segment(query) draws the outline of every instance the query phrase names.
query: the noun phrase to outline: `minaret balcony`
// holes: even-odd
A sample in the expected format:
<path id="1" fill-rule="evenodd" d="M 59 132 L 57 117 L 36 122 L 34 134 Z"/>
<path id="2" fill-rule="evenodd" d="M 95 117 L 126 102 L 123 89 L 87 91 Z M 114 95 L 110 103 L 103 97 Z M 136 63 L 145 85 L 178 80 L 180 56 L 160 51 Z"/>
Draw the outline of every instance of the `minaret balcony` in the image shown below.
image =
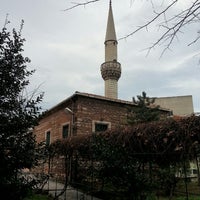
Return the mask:
<path id="1" fill-rule="evenodd" d="M 115 61 L 107 61 L 109 62 L 104 62 L 101 66 L 101 74 L 103 79 L 106 80 L 111 79 L 118 80 L 120 78 L 121 74 L 121 64 L 119 62 Z"/>

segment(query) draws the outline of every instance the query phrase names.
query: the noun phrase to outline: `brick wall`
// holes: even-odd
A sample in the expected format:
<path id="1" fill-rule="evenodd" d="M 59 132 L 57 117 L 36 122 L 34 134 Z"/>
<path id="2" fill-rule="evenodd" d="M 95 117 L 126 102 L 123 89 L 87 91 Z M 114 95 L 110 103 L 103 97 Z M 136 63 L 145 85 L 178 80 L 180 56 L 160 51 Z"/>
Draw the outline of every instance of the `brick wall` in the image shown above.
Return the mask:
<path id="1" fill-rule="evenodd" d="M 35 127 L 34 133 L 36 134 L 36 138 L 37 142 L 45 141 L 45 133 L 50 130 L 51 136 L 50 143 L 58 139 L 62 139 L 62 129 L 64 124 L 69 124 L 69 133 L 71 130 L 73 135 L 81 134 L 92 133 L 93 129 L 94 122 L 105 122 L 109 123 L 111 129 L 120 128 L 127 124 L 127 108 L 135 106 L 130 103 L 131 102 L 127 103 L 119 100 L 110 100 L 103 97 L 95 98 L 90 96 L 82 95 L 74 95 L 74 96 L 56 106 L 45 114 L 43 118 L 40 120 L 39 125 Z M 65 111 L 66 106 L 73 111 L 73 115 Z M 165 116 L 169 114 L 165 111 L 161 111 Z"/>
<path id="2" fill-rule="evenodd" d="M 35 127 L 34 132 L 36 135 L 36 141 L 39 142 L 45 141 L 45 133 L 48 131 L 52 132 L 51 133 L 51 142 L 56 141 L 54 140 L 61 139 L 62 137 L 62 128 L 64 124 L 72 122 L 71 121 L 71 116 L 66 114 L 63 107 L 63 109 L 56 110 L 56 111 L 47 116 L 40 120 L 39 125 Z"/>
<path id="3" fill-rule="evenodd" d="M 77 107 L 76 123 L 77 129 L 77 134 L 86 133 L 91 133 L 92 131 L 92 122 L 95 121 L 110 122 L 111 124 L 111 129 L 122 126 L 127 123 L 127 110 L 126 105 L 108 101 L 104 101 L 96 99 L 83 97 L 79 97 Z"/>
<path id="4" fill-rule="evenodd" d="M 73 133 L 74 135 L 79 134 L 88 133 L 92 133 L 92 121 L 100 121 L 111 122 L 111 129 L 122 126 L 126 124 L 127 110 L 126 105 L 122 104 L 85 97 L 80 96 L 75 99 L 72 108 L 72 103 L 67 102 L 61 106 L 60 106 L 49 113 L 40 120 L 39 125 L 35 127 L 34 132 L 36 134 L 36 138 L 37 142 L 45 141 L 45 133 L 50 130 L 51 134 L 51 142 L 62 138 L 62 128 L 64 124 L 69 123 L 70 131 L 72 122 L 72 115 L 65 112 L 65 108 L 68 107 L 74 112 Z"/>

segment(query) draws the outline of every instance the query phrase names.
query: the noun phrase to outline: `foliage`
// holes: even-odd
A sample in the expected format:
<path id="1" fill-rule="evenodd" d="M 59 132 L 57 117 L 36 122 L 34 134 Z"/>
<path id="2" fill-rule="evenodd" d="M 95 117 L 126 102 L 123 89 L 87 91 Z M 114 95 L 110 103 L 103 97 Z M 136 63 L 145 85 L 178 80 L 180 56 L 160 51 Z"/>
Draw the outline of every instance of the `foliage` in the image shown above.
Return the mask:
<path id="1" fill-rule="evenodd" d="M 200 130 L 200 116 L 193 116 L 177 120 L 171 119 L 164 121 L 156 121 L 146 124 L 138 124 L 129 128 L 103 132 L 96 134 L 86 134 L 70 137 L 65 140 L 54 142 L 56 143 L 51 144 L 51 152 L 58 155 L 71 156 L 73 162 L 77 162 L 77 154 L 82 160 L 78 168 L 85 161 L 86 165 L 83 167 L 87 166 L 88 161 L 91 161 L 95 170 L 86 175 L 94 176 L 102 185 L 101 190 L 105 189 L 109 186 L 114 191 L 121 192 L 124 198 L 131 199 L 137 199 L 143 195 L 143 198 L 153 195 L 152 192 L 156 190 L 162 190 L 164 194 L 172 195 L 177 183 L 177 179 L 175 175 L 176 170 L 183 166 L 182 164 L 194 159 L 194 156 L 197 152 L 200 146 L 200 138 L 199 134 Z M 80 171 L 76 169 L 76 174 L 78 177 Z"/>
<path id="2" fill-rule="evenodd" d="M 34 93 L 29 97 L 24 95 L 26 87 L 29 83 L 28 77 L 34 73 L 34 70 L 27 70 L 27 64 L 30 63 L 30 59 L 23 56 L 23 44 L 25 40 L 21 36 L 21 32 L 23 25 L 23 21 L 19 33 L 14 28 L 11 32 L 6 29 L 7 21 L 0 33 L 0 83 L 1 87 L 0 92 L 0 158 L 1 162 L 0 169 L 0 184 L 1 189 L 10 185 L 17 184 L 21 187 L 17 176 L 19 171 L 25 168 L 31 168 L 37 161 L 35 151 L 36 145 L 35 138 L 31 130 L 37 123 L 37 120 L 39 116 L 40 107 L 38 105 L 42 99 L 42 94 L 34 98 Z M 17 195 L 15 197 L 17 200 Z"/>
<path id="3" fill-rule="evenodd" d="M 146 91 L 145 93 L 143 90 L 142 95 L 137 95 L 137 99 L 136 100 L 133 96 L 133 102 L 136 106 L 133 109 L 129 110 L 128 121 L 129 124 L 148 123 L 146 122 L 156 121 L 160 119 L 160 115 L 159 106 L 154 105 L 155 99 L 156 98 L 151 98 L 146 95 Z"/>
<path id="4" fill-rule="evenodd" d="M 124 193 L 122 194 L 130 199 L 132 199 L 134 195 L 136 197 L 142 195 L 146 192 L 148 192 L 150 187 L 151 187 L 151 183 L 149 182 L 148 175 L 144 175 L 143 171 L 141 168 L 141 163 L 139 163 L 136 157 L 132 157 L 125 147 L 121 143 L 117 143 L 113 142 L 116 138 L 119 133 L 111 133 L 110 138 L 99 136 L 97 136 L 96 141 L 96 148 L 94 148 L 94 152 L 99 152 L 95 157 L 100 161 L 101 165 L 99 168 L 99 172 L 98 177 L 101 177 L 103 179 L 102 182 L 111 184 L 112 188 L 115 192 L 120 191 Z M 118 140 L 122 139 L 124 142 L 124 138 L 118 138 Z M 141 177 L 141 173 L 143 174 Z"/>

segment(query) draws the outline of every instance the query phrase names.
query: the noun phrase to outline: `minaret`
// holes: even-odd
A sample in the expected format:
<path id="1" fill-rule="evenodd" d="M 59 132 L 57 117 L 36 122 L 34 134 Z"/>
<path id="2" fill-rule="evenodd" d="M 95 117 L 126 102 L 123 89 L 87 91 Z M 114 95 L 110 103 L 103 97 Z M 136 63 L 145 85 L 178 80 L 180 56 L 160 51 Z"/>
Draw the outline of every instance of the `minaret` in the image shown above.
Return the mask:
<path id="1" fill-rule="evenodd" d="M 104 45 L 105 43 L 105 61 L 101 66 L 101 73 L 103 80 L 104 78 L 105 86 L 105 96 L 110 98 L 114 98 L 117 99 L 118 97 L 118 81 L 121 75 L 121 65 L 118 61 L 117 63 L 117 44 L 118 44 L 115 31 L 114 19 L 113 18 L 112 5 L 111 0 L 110 1 L 109 6 L 109 10 L 107 23 L 107 27 L 105 40 Z"/>

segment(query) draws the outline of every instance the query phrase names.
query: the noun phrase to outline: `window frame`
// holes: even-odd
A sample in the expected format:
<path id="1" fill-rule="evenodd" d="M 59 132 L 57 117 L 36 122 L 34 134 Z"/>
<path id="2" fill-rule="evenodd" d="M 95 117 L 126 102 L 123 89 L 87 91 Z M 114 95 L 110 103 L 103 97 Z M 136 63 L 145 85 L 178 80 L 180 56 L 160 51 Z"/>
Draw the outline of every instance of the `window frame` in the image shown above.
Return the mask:
<path id="1" fill-rule="evenodd" d="M 68 122 L 63 124 L 62 123 L 61 134 L 62 139 L 67 139 L 65 138 L 69 137 L 70 133 L 70 123 Z M 67 137 L 63 137 L 63 128 L 66 126 L 68 126 L 68 132 Z"/>
<path id="2" fill-rule="evenodd" d="M 100 124 L 107 125 L 108 128 L 106 129 L 109 130 L 111 129 L 111 122 L 106 121 L 102 121 L 94 120 L 92 122 L 92 131 L 93 133 L 98 132 L 100 132 L 95 130 L 95 126 L 96 124 Z"/>

